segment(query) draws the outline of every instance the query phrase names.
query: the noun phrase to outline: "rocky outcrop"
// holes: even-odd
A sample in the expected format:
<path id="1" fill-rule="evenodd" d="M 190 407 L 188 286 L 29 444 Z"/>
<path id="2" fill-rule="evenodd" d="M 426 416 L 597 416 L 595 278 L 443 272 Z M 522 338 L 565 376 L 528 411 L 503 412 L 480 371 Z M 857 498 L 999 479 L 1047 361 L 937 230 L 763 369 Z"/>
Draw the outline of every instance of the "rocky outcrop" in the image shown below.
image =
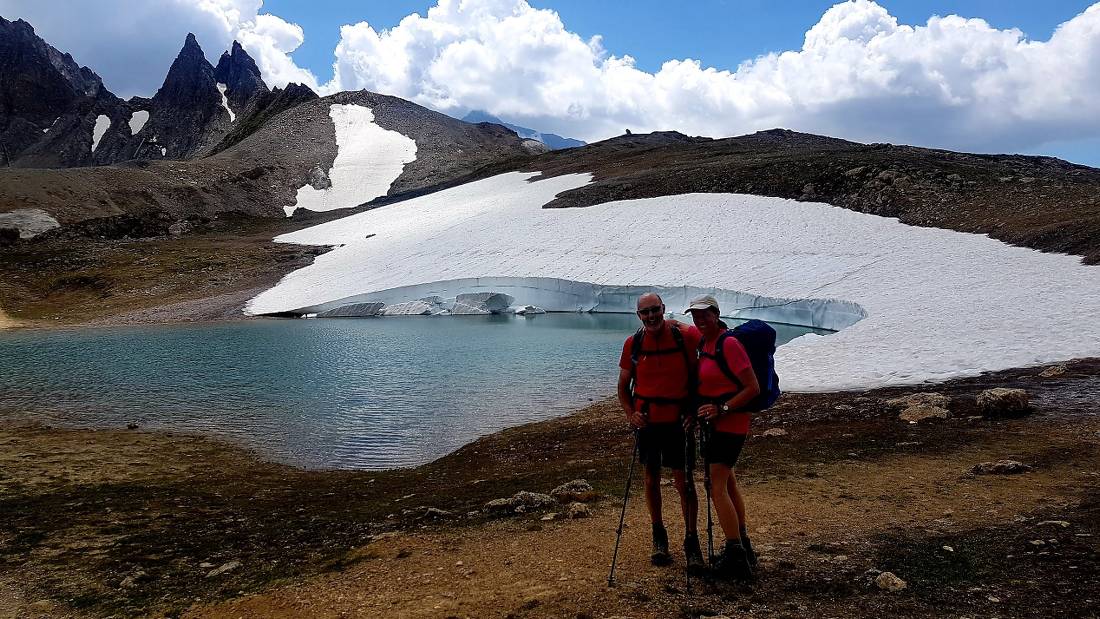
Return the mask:
<path id="1" fill-rule="evenodd" d="M 141 154 L 142 158 L 158 158 L 156 152 L 165 158 L 189 158 L 218 142 L 231 127 L 230 112 L 222 105 L 222 93 L 218 90 L 214 67 L 208 62 L 194 35 L 188 34 L 183 47 L 170 68 L 163 84 L 151 100 L 150 120 L 141 131 L 148 147 Z"/>
<path id="2" fill-rule="evenodd" d="M 949 417 L 949 409 L 950 399 L 942 394 L 934 392 L 923 392 L 885 401 L 887 405 L 900 410 L 899 419 L 913 423 L 918 423 L 936 419 L 945 419 Z"/>
<path id="3" fill-rule="evenodd" d="M 977 464 L 971 469 L 971 473 L 978 475 L 1004 475 L 1025 473 L 1031 471 L 1033 467 L 1014 460 L 999 460 L 994 462 L 985 462 Z"/>
<path id="4" fill-rule="evenodd" d="M 993 388 L 981 392 L 977 398 L 977 405 L 984 416 L 998 418 L 1024 415 L 1030 412 L 1029 396 L 1024 389 Z"/>
<path id="5" fill-rule="evenodd" d="M 106 90 L 99 76 L 87 67 L 80 67 L 71 56 L 56 49 L 38 37 L 31 25 L 21 20 L 9 21 L 0 17 L 0 165 L 19 167 L 70 167 L 112 162 L 123 159 L 130 149 L 131 136 L 126 123 L 130 115 L 129 105 Z"/>
<path id="6" fill-rule="evenodd" d="M 231 50 L 224 52 L 214 70 L 214 78 L 217 84 L 226 85 L 225 95 L 230 107 L 240 119 L 254 112 L 254 106 L 265 99 L 269 93 L 269 89 L 262 79 L 260 71 L 254 60 L 245 51 L 237 41 L 233 41 Z"/>
<path id="7" fill-rule="evenodd" d="M 550 492 L 550 496 L 562 503 L 583 503 L 595 500 L 599 496 L 588 481 L 583 479 L 576 479 L 558 486 Z"/>

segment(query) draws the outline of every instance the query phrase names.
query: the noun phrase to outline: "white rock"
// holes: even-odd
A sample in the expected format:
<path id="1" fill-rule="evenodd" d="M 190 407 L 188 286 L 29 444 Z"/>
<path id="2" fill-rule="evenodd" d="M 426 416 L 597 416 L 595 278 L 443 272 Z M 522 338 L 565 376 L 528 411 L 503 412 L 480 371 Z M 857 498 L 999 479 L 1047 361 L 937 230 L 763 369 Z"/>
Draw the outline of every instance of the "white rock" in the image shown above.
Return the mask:
<path id="1" fill-rule="evenodd" d="M 4 213 L 0 213 L 0 228 L 14 228 L 18 230 L 21 239 L 28 239 L 60 226 L 59 222 L 48 213 L 40 209 L 17 209 Z"/>
<path id="2" fill-rule="evenodd" d="M 778 437 L 787 436 L 788 432 L 782 428 L 770 428 L 761 433 L 761 436 L 766 437 Z"/>
<path id="3" fill-rule="evenodd" d="M 215 577 L 241 567 L 241 562 L 237 560 L 233 560 L 228 562 L 213 570 L 212 570 L 206 574 L 207 578 Z"/>

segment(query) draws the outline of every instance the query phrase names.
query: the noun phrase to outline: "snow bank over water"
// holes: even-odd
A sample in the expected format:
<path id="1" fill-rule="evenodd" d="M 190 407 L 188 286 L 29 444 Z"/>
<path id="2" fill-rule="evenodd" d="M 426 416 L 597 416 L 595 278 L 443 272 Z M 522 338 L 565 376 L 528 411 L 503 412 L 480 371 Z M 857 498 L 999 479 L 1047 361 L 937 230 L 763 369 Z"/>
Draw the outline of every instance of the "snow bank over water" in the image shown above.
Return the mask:
<path id="1" fill-rule="evenodd" d="M 416 142 L 399 132 L 384 129 L 374 123 L 374 117 L 370 108 L 351 104 L 332 104 L 330 108 L 330 116 L 334 122 L 338 153 L 328 174 L 331 186 L 324 189 L 316 189 L 307 184 L 298 190 L 295 205 L 283 207 L 289 216 L 298 207 L 319 211 L 324 211 L 358 206 L 375 198 L 386 195 L 390 186 L 401 174 L 405 165 L 416 159 Z"/>
<path id="2" fill-rule="evenodd" d="M 417 295 L 459 280 L 521 279 L 546 294 L 539 278 L 607 287 L 622 286 L 707 289 L 740 292 L 746 298 L 843 300 L 845 304 L 820 301 L 822 308 L 850 307 L 867 317 L 828 337 L 802 337 L 782 347 L 775 358 L 785 387 L 792 390 L 833 390 L 943 380 L 956 376 L 1100 354 L 1100 267 L 1081 265 L 1079 258 L 1009 246 L 984 236 L 902 225 L 898 221 L 820 204 L 738 194 L 694 194 L 615 202 L 577 209 L 542 209 L 556 194 L 588 183 L 589 175 L 573 175 L 528 182 L 534 174 L 510 173 L 340 219 L 279 237 L 282 242 L 341 245 L 249 302 L 250 314 L 305 310 L 348 302 L 405 287 L 419 287 Z M 491 285 L 492 289 L 544 308 L 544 300 Z M 613 305 L 628 304 L 634 289 Z M 724 310 L 737 299 L 723 297 Z"/>

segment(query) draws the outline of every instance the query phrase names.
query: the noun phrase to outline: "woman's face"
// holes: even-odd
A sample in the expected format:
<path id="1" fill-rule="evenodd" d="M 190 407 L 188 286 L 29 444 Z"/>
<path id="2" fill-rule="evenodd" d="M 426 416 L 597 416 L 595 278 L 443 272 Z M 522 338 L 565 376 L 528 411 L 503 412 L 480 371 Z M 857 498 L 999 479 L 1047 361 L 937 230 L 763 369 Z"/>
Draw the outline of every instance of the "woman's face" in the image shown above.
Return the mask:
<path id="1" fill-rule="evenodd" d="M 707 332 L 714 330 L 717 327 L 719 319 L 716 313 L 708 310 L 693 310 L 691 313 L 694 324 L 700 331 Z"/>

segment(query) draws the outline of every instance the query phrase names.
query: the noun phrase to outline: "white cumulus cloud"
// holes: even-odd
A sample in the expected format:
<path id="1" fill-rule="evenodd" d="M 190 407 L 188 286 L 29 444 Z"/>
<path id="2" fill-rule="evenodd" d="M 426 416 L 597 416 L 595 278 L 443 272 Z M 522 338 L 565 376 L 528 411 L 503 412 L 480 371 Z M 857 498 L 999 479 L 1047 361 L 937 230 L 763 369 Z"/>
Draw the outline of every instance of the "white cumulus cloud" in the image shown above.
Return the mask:
<path id="1" fill-rule="evenodd" d="M 806 34 L 802 49 L 759 56 L 731 70 L 709 67 L 694 59 L 672 59 L 653 74 L 636 68 L 632 57 L 608 54 L 598 38 L 587 40 L 568 30 L 554 10 L 532 8 L 525 0 L 441 0 L 423 16 L 412 14 L 391 29 L 379 30 L 365 22 L 343 27 L 328 91 L 365 88 L 407 98 L 451 114 L 479 108 L 523 124 L 591 140 L 618 134 L 627 128 L 637 131 L 674 129 L 693 134 L 725 136 L 778 126 L 862 140 L 903 142 L 974 150 L 1025 149 L 1051 141 L 1100 135 L 1100 3 L 1061 25 L 1048 41 L 1032 41 L 1017 29 L 1000 30 L 977 18 L 938 15 L 919 25 L 904 25 L 871 0 L 852 0 L 832 6 Z"/>

